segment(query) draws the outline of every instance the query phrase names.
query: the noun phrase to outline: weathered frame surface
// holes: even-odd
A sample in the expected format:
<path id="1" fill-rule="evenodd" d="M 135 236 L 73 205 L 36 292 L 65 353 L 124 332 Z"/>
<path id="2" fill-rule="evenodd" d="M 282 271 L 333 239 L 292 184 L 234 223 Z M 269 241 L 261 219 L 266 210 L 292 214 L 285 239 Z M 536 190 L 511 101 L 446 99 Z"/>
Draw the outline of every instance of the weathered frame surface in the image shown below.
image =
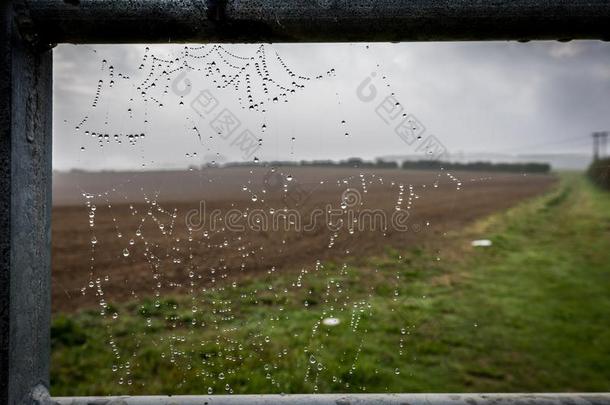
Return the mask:
<path id="1" fill-rule="evenodd" d="M 2 8 L 0 78 L 0 178 L 0 357 L 0 404 L 26 403 L 33 396 L 45 393 L 48 386 L 50 343 L 50 248 L 51 180 L 52 58 L 51 51 L 31 47 L 22 37 L 9 4 L 3 3 Z"/>
<path id="2" fill-rule="evenodd" d="M 31 17 L 40 36 L 51 42 L 196 42 L 200 41 L 211 42 L 307 42 L 461 40 L 610 39 L 610 11 L 607 0 L 325 0 L 118 0 L 30 0 Z"/>
<path id="3" fill-rule="evenodd" d="M 422 395 L 302 395 L 290 396 L 61 398 L 51 399 L 48 394 L 50 350 L 50 257 L 52 101 L 52 45 L 59 42 L 88 43 L 149 42 L 262 42 L 454 40 L 610 39 L 610 3 L 606 0 L 407 0 L 28 0 L 0 0 L 0 47 L 2 54 L 0 65 L 0 403 L 13 405 L 25 403 L 96 404 L 267 404 L 463 404 L 500 404 L 533 403 L 610 404 L 610 394 Z"/>
<path id="4" fill-rule="evenodd" d="M 551 405 L 608 405 L 608 395 L 602 394 L 350 394 L 346 395 L 336 394 L 303 394 L 301 395 L 262 395 L 210 396 L 182 396 L 174 397 L 152 396 L 132 397 L 84 398 L 54 398 L 61 405 L 171 405 L 175 404 L 188 405 L 374 405 L 512 405 L 530 405 L 534 404 Z"/>

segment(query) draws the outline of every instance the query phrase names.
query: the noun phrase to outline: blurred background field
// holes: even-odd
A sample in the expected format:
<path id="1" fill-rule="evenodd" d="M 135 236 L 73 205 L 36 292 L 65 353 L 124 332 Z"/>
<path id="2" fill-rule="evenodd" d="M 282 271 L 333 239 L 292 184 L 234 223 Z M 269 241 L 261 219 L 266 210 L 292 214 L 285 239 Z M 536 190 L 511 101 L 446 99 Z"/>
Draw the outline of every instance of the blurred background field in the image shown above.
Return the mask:
<path id="1" fill-rule="evenodd" d="M 240 167 L 204 168 L 192 171 L 110 172 L 80 172 L 56 174 L 53 231 L 53 307 L 55 311 L 73 312 L 78 309 L 99 308 L 101 302 L 114 303 L 160 295 L 189 293 L 191 289 L 229 285 L 244 279 L 264 275 L 273 267 L 275 274 L 297 274 L 304 269 L 313 269 L 317 261 L 340 263 L 379 255 L 389 248 L 405 250 L 427 241 L 444 250 L 444 235 L 449 231 L 462 228 L 476 219 L 509 207 L 524 199 L 548 191 L 557 180 L 553 175 L 474 171 L 466 172 L 340 167 L 279 166 L 275 167 Z M 233 210 L 252 218 L 265 214 L 259 226 L 244 226 L 243 230 L 228 230 L 224 215 Z M 405 212 L 407 231 L 400 231 L 391 225 L 391 216 L 400 208 Z M 364 211 L 384 214 L 386 224 L 363 220 L 352 225 L 349 221 L 357 220 Z M 342 211 L 343 194 L 354 193 L 354 206 Z M 326 216 L 314 217 L 315 212 L 340 210 L 342 215 Z M 289 223 L 281 215 L 296 212 L 298 222 Z M 196 212 L 193 227 L 184 223 L 190 212 Z M 90 198 L 84 198 L 78 184 L 86 185 Z M 223 214 L 220 219 L 211 219 L 213 211 Z M 248 225 L 245 218 L 239 225 Z"/>
<path id="2" fill-rule="evenodd" d="M 83 299 L 80 305 L 54 304 L 52 374 L 52 395 L 350 392 L 523 392 L 610 391 L 610 196 L 578 173 L 561 173 L 558 182 L 547 182 L 535 192 L 525 192 L 528 182 L 516 183 L 510 191 L 521 190 L 522 196 L 510 202 L 497 197 L 498 208 L 476 205 L 482 195 L 465 187 L 459 200 L 464 212 L 479 213 L 442 229 L 433 237 L 403 240 L 388 238 L 388 243 L 371 250 L 363 241 L 361 252 L 344 256 L 327 256 L 309 268 L 297 256 L 291 268 L 289 259 L 280 269 L 262 268 L 253 273 L 214 281 L 204 278 L 189 286 L 187 274 L 181 285 L 157 297 L 147 287 L 136 300 L 123 293 L 107 301 L 108 306 L 102 309 L 93 300 Z M 472 239 L 491 239 L 492 247 L 472 248 Z M 55 254 L 53 282 L 63 275 Z M 56 208 L 54 215 L 70 215 L 68 208 Z M 491 183 L 505 189 L 512 180 Z M 171 282 L 180 285 L 178 271 Z M 114 283 L 119 275 L 108 270 Z M 62 227 L 54 225 L 54 232 L 65 232 Z"/>
<path id="3" fill-rule="evenodd" d="M 535 42 L 436 43 L 61 45 L 54 50 L 54 121 L 52 237 L 52 395 L 397 392 L 509 392 L 610 391 L 610 207 L 607 150 L 610 80 L 610 45 L 599 41 Z"/>

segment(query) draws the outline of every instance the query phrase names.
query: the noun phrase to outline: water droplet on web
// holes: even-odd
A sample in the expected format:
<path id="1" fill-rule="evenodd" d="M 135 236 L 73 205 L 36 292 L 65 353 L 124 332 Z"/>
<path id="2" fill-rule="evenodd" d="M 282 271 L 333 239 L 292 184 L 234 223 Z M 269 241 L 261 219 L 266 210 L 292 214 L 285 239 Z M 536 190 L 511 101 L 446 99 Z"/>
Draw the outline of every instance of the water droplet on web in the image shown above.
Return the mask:
<path id="1" fill-rule="evenodd" d="M 89 249 L 99 262 L 106 264 L 106 259 L 123 254 L 123 268 L 129 267 L 136 260 L 145 260 L 152 266 L 150 297 L 142 297 L 136 286 L 127 286 L 127 298 L 142 301 L 140 323 L 125 338 L 116 336 L 111 346 L 115 358 L 134 355 L 132 376 L 125 366 L 125 359 L 110 361 L 107 367 L 115 363 L 114 385 L 121 376 L 125 384 L 141 385 L 135 378 L 138 363 L 135 359 L 137 349 L 132 349 L 129 341 L 147 343 L 158 337 L 159 353 L 157 360 L 176 370 L 172 375 L 179 375 L 176 386 L 188 387 L 190 378 L 197 378 L 200 385 L 208 394 L 234 391 L 229 384 L 222 385 L 219 380 L 237 380 L 258 378 L 252 370 L 242 368 L 245 360 L 257 368 L 264 364 L 264 371 L 260 377 L 268 383 L 270 388 L 278 392 L 288 383 L 284 369 L 294 358 L 291 347 L 278 350 L 278 330 L 273 323 L 265 324 L 267 318 L 255 319 L 257 330 L 247 329 L 247 335 L 237 331 L 242 311 L 235 311 L 235 306 L 240 306 L 239 297 L 248 302 L 252 300 L 257 303 L 270 299 L 278 303 L 275 313 L 276 306 L 270 306 L 268 314 L 271 322 L 290 322 L 294 309 L 279 303 L 283 299 L 287 298 L 311 317 L 315 324 L 313 338 L 309 342 L 303 359 L 310 374 L 307 385 L 316 391 L 328 389 L 327 381 L 321 379 L 330 380 L 332 373 L 343 373 L 343 370 L 336 370 L 332 361 L 327 362 L 330 347 L 320 344 L 319 333 L 340 333 L 342 324 L 348 330 L 350 315 L 342 311 L 351 303 L 353 291 L 349 291 L 348 283 L 330 283 L 325 297 L 310 289 L 311 283 L 332 275 L 318 262 L 315 269 L 316 275 L 307 277 L 308 270 L 297 280 L 290 279 L 285 286 L 282 278 L 265 280 L 259 291 L 248 292 L 249 283 L 239 278 L 232 280 L 233 269 L 246 272 L 254 265 L 268 267 L 266 261 L 278 254 L 272 250 L 276 248 L 284 254 L 291 251 L 293 238 L 281 235 L 276 246 L 256 246 L 256 240 L 249 240 L 251 235 L 227 233 L 226 222 L 218 225 L 205 222 L 209 232 L 193 224 L 187 225 L 188 233 L 184 235 L 183 212 L 177 215 L 173 208 L 163 207 L 165 203 L 161 199 L 158 205 L 152 202 L 158 196 L 144 195 L 144 201 L 131 200 L 125 194 L 134 192 L 147 193 L 146 187 L 137 189 L 132 182 L 121 191 L 111 190 L 118 194 L 120 201 L 107 194 L 93 196 L 111 201 L 121 208 L 133 203 L 126 212 L 131 213 L 128 224 L 121 220 L 121 214 L 114 215 L 109 242 L 105 240 L 94 248 L 89 244 Z M 219 45 L 205 45 L 206 52 L 211 50 L 214 61 L 205 58 L 204 51 L 195 51 L 204 47 L 188 47 L 180 50 L 180 54 L 167 57 L 147 52 L 139 73 L 145 75 L 144 81 L 134 86 L 134 97 L 129 104 L 120 106 L 121 117 L 131 118 L 133 124 L 139 116 L 141 104 L 133 103 L 139 97 L 144 100 L 144 109 L 155 108 L 165 106 L 171 110 L 176 110 L 175 104 L 185 105 L 182 111 L 191 112 L 196 104 L 192 101 L 198 97 L 200 83 L 195 84 L 195 74 L 189 78 L 193 83 L 192 93 L 181 97 L 170 89 L 171 80 L 183 72 L 198 71 L 212 83 L 248 93 L 238 100 L 245 113 L 250 114 L 249 109 L 263 114 L 272 102 L 277 104 L 272 107 L 279 108 L 298 89 L 303 88 L 300 81 L 309 80 L 286 70 L 291 79 L 282 85 L 272 72 L 276 66 L 268 66 L 262 49 L 259 54 L 263 58 L 241 59 Z M 231 208 L 239 209 L 248 222 L 248 214 L 254 210 L 246 205 L 260 206 L 260 211 L 279 216 L 287 214 L 292 207 L 286 207 L 299 198 L 299 193 L 311 186 L 334 183 L 335 179 L 312 179 L 301 172 L 301 168 L 287 168 L 300 165 L 298 161 L 285 166 L 273 162 L 278 168 L 271 167 L 270 171 L 275 174 L 270 181 L 260 181 L 266 167 L 253 167 L 252 163 L 264 162 L 270 154 L 260 155 L 261 151 L 239 157 L 249 173 L 249 178 L 237 180 L 230 185 L 238 190 L 239 197 L 230 203 Z M 187 158 L 188 176 L 201 176 L 201 183 L 208 183 L 213 186 L 224 181 L 218 176 L 225 165 L 231 170 L 231 157 L 222 156 L 213 140 L 224 139 L 222 134 L 199 131 L 192 120 L 183 128 L 188 136 L 194 140 L 202 152 L 195 152 L 189 147 L 174 151 L 178 158 Z M 115 308 L 109 305 L 113 283 L 124 278 L 113 271 L 113 280 L 109 283 L 95 281 L 97 277 L 103 277 L 109 270 L 91 267 L 86 283 L 92 278 L 91 289 L 86 289 L 86 293 L 100 300 L 104 293 L 109 301 L 103 311 L 103 322 L 122 317 L 121 325 L 116 322 L 107 332 L 113 334 L 126 327 L 122 322 L 131 322 L 131 309 L 120 304 Z M 152 166 L 157 164 L 144 156 L 144 151 L 138 143 L 144 138 L 131 129 L 134 135 L 117 134 L 117 129 L 111 129 L 112 121 L 106 112 L 106 121 L 102 116 L 100 120 L 107 128 L 95 128 L 94 140 L 114 148 L 123 142 L 126 146 L 137 147 L 129 152 L 137 153 L 136 159 L 141 158 L 136 164 Z M 268 115 L 257 121 L 253 119 L 254 126 L 260 125 L 258 134 L 254 133 L 247 144 L 271 146 L 277 142 L 281 146 L 290 148 L 291 156 L 296 148 L 296 137 L 289 132 L 282 137 L 280 131 L 272 137 L 266 134 Z M 216 263 L 206 263 L 200 247 L 210 250 L 222 248 L 223 256 L 210 258 Z M 351 330 L 359 334 L 358 321 L 363 310 L 358 307 Z M 334 119 L 340 122 L 339 133 L 346 133 L 351 129 L 339 115 Z M 172 288 L 186 296 L 173 305 L 174 296 L 163 298 L 165 294 L 173 294 Z M 349 225 L 333 237 L 339 240 L 346 229 L 353 234 L 356 225 L 349 221 Z M 124 79 L 117 69 L 114 76 L 116 80 L 115 91 L 119 91 Z M 341 363 L 349 370 L 358 359 L 341 358 Z M 101 87 L 103 91 L 108 90 L 108 83 L 113 83 L 112 78 L 107 76 L 108 70 Z M 233 302 L 222 299 L 228 290 L 237 295 Z M 265 95 L 263 100 L 255 98 L 259 84 Z M 202 165 L 196 165 L 197 157 L 208 152 Z M 106 226 L 103 215 L 95 216 L 94 220 Z M 348 384 L 341 378 L 333 377 L 333 381 L 341 385 Z M 304 294 L 292 296 L 291 286 Z M 93 135 L 82 125 L 80 134 Z M 194 66 L 195 59 L 201 59 L 201 67 Z M 334 194 L 331 201 L 336 209 L 337 199 Z M 340 278 L 345 277 L 347 270 L 340 270 Z M 107 252 L 100 251 L 106 244 L 110 244 Z M 88 139 L 80 149 L 89 148 Z M 144 111 L 144 125 L 149 126 L 148 121 Z M 235 260 L 232 255 L 236 253 L 242 257 Z M 100 102 L 97 111 L 105 109 Z M 342 245 L 340 251 L 350 254 Z M 250 199 L 256 204 L 243 204 Z M 129 345 L 123 349 L 118 346 L 125 343 Z M 330 69 L 328 73 L 334 75 L 335 69 Z M 95 233 L 101 235 L 102 229 L 97 229 Z M 105 208 L 100 210 L 102 214 L 108 212 Z M 269 127 L 273 128 L 274 123 L 270 121 Z M 126 243 L 120 239 L 124 234 Z M 200 359 L 199 353 L 206 355 Z M 290 224 L 294 225 L 294 221 L 289 219 Z M 99 139 L 100 130 L 104 132 Z M 210 166 L 211 157 L 215 159 Z M 288 175 L 289 170 L 296 173 Z M 113 253 L 116 248 L 120 254 Z M 341 206 L 347 208 L 347 202 Z M 203 359 L 203 365 L 197 363 Z M 187 87 L 191 86 L 182 82 Z"/>

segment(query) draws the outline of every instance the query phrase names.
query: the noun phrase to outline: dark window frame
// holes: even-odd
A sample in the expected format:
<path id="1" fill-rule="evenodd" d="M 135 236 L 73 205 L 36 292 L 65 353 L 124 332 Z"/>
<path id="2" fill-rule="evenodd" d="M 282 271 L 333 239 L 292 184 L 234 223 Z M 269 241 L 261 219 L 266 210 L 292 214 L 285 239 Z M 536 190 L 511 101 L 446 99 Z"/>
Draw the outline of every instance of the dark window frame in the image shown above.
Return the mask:
<path id="1" fill-rule="evenodd" d="M 610 394 L 489 394 L 453 395 L 445 394 L 329 395 L 190 397 L 54 398 L 49 397 L 51 249 L 51 236 L 52 46 L 57 43 L 211 42 L 319 42 L 466 40 L 533 40 L 610 39 L 610 2 L 606 0 L 451 0 L 240 0 L 6 0 L 1 2 L 0 119 L 0 340 L 0 404 L 87 404 L 148 404 L 184 403 L 189 404 L 374 404 L 409 404 L 574 403 L 610 404 Z"/>

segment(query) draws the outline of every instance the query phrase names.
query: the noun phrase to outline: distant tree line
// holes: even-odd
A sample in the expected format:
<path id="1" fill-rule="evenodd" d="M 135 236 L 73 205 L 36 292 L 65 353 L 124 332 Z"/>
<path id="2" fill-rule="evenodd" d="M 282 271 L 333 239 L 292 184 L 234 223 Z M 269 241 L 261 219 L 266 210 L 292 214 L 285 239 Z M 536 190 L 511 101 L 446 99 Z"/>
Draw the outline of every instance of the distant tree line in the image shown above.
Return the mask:
<path id="1" fill-rule="evenodd" d="M 318 166 L 339 167 L 362 168 L 373 168 L 392 169 L 396 169 L 399 167 L 396 161 L 385 161 L 381 159 L 377 159 L 376 161 L 366 161 L 359 158 L 349 158 L 349 159 L 336 162 L 331 160 L 317 161 L 301 161 L 300 164 L 302 166 Z"/>
<path id="2" fill-rule="evenodd" d="M 529 162 L 521 163 L 496 163 L 480 161 L 481 162 L 457 163 L 434 161 L 427 161 L 421 160 L 419 161 L 404 161 L 402 165 L 402 169 L 431 169 L 441 167 L 447 170 L 480 171 L 505 172 L 530 173 L 546 173 L 550 172 L 551 168 L 550 164 L 544 163 Z"/>
<path id="3" fill-rule="evenodd" d="M 261 162 L 255 165 L 258 166 L 262 165 L 275 167 L 286 166 L 320 167 L 335 167 L 358 168 L 377 168 L 398 169 L 399 165 L 393 161 L 386 161 L 379 159 L 375 161 L 368 161 L 358 158 L 350 158 L 346 160 L 336 161 L 331 160 L 295 161 L 277 161 Z M 233 162 L 222 165 L 225 167 L 255 166 L 250 162 Z"/>
<path id="4" fill-rule="evenodd" d="M 588 169 L 587 173 L 589 177 L 594 183 L 603 188 L 610 190 L 610 157 L 607 158 L 599 159 L 592 162 Z"/>
<path id="5" fill-rule="evenodd" d="M 380 159 L 373 161 L 368 161 L 358 158 L 351 158 L 340 161 L 324 160 L 302 161 L 298 162 L 292 161 L 274 161 L 261 163 L 268 166 L 292 166 L 315 167 L 338 167 L 361 168 L 396 169 L 400 168 L 411 170 L 436 170 L 442 168 L 446 170 L 480 171 L 501 172 L 532 173 L 548 173 L 551 169 L 550 164 L 544 163 L 529 162 L 521 163 L 501 163 L 483 162 L 457 163 L 446 162 L 430 160 L 404 161 L 400 167 L 396 161 L 387 161 Z M 228 163 L 224 165 L 225 167 L 246 166 L 252 166 L 253 164 L 249 162 L 241 163 Z"/>

